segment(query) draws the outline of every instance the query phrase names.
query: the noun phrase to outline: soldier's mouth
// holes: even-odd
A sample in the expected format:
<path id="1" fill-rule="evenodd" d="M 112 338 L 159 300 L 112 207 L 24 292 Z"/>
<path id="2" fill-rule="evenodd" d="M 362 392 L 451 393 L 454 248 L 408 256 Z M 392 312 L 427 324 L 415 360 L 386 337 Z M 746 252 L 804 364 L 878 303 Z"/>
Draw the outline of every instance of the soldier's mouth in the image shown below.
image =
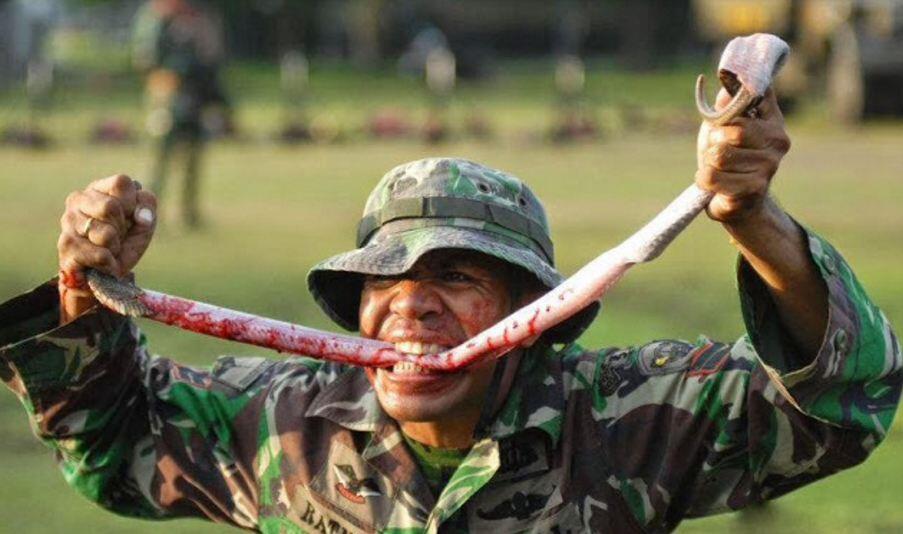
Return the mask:
<path id="1" fill-rule="evenodd" d="M 440 353 L 448 349 L 449 347 L 433 343 L 426 343 L 415 341 L 402 341 L 394 343 L 396 351 L 407 354 L 416 355 L 435 354 Z M 413 362 L 398 362 L 392 368 L 392 373 L 398 375 L 416 375 L 435 374 L 434 372 L 420 366 Z"/>

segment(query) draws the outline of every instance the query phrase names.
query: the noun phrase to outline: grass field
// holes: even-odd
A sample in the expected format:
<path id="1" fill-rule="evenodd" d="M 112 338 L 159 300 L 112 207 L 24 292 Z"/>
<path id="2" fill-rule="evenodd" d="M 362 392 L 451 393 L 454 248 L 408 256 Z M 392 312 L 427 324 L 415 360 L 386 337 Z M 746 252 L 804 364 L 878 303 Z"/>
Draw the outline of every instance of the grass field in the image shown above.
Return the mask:
<path id="1" fill-rule="evenodd" d="M 553 147 L 526 140 L 522 131 L 541 128 L 549 118 L 548 87 L 524 65 L 514 77 L 504 77 L 487 86 L 466 89 L 454 112 L 460 114 L 467 105 L 480 106 L 499 128 L 499 137 L 489 142 L 454 141 L 431 147 L 415 141 L 365 142 L 289 148 L 260 141 L 280 117 L 271 75 L 251 69 L 230 84 L 243 91 L 239 116 L 250 140 L 213 145 L 206 160 L 203 202 L 208 225 L 198 233 L 186 233 L 177 223 L 175 181 L 162 202 L 163 223 L 155 242 L 136 274 L 142 285 L 318 327 L 332 328 L 306 293 L 304 275 L 313 262 L 350 247 L 364 197 L 383 172 L 398 163 L 430 155 L 461 155 L 513 172 L 531 183 L 550 211 L 560 268 L 567 274 L 617 242 L 662 207 L 691 180 L 695 164 L 693 135 L 647 127 L 634 133 L 620 123 L 600 142 Z M 775 185 L 776 195 L 793 215 L 831 240 L 851 262 L 869 292 L 896 325 L 903 324 L 902 212 L 903 125 L 880 124 L 853 131 L 834 128 L 813 111 L 789 126 L 794 143 Z M 92 119 L 110 113 L 133 119 L 140 117 L 139 98 L 120 91 L 103 98 L 82 94 L 67 99 L 47 122 L 61 138 L 59 148 L 41 153 L 0 147 L 0 300 L 6 300 L 54 275 L 57 222 L 65 194 L 95 178 L 122 171 L 143 179 L 150 164 L 149 145 L 103 148 L 89 146 L 80 139 Z M 700 219 L 655 263 L 634 269 L 606 300 L 604 313 L 582 340 L 588 346 L 627 345 L 664 337 L 694 339 L 699 332 L 728 341 L 742 334 L 733 274 L 734 252 L 719 226 Z M 903 433 L 898 429 L 864 466 L 816 484 L 755 511 L 685 523 L 680 532 L 761 530 L 771 532 L 886 532 L 903 530 Z M 0 518 L 0 532 L 39 533 L 72 529 L 94 532 L 216 532 L 224 530 L 192 520 L 155 524 L 117 518 L 80 499 L 66 487 L 47 450 L 30 435 L 25 416 L 12 394 L 0 393 Z M 621 94 L 627 103 L 649 102 L 655 112 L 687 115 L 692 68 L 646 76 L 612 75 L 589 80 L 604 119 L 618 116 L 608 97 Z M 402 105 L 417 89 L 388 76 L 363 79 L 341 71 L 317 88 L 316 107 L 346 121 L 385 105 Z M 208 364 L 219 354 L 248 354 L 262 351 L 144 324 L 156 352 L 196 364 Z M 0 96 L 0 122 L 22 118 L 15 95 Z M 664 90 L 687 85 L 685 92 Z"/>

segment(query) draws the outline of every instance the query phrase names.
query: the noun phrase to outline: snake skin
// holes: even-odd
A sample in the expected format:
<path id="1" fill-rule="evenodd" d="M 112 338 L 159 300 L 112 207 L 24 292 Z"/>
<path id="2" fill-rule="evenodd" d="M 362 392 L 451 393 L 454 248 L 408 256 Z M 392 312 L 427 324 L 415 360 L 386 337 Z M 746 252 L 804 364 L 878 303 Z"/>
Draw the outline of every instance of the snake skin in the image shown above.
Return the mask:
<path id="1" fill-rule="evenodd" d="M 85 273 L 89 287 L 100 303 L 118 313 L 131 317 L 146 317 L 151 311 L 139 300 L 144 291 L 130 282 L 122 281 L 110 275 L 105 274 L 93 269 L 87 269 Z"/>

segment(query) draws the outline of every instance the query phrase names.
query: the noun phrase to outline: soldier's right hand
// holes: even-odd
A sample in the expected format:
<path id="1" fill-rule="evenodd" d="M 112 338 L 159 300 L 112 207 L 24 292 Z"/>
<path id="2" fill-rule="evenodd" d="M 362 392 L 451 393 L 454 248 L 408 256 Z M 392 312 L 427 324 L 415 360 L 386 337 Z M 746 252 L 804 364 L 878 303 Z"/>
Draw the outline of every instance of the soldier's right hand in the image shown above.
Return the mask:
<path id="1" fill-rule="evenodd" d="M 61 218 L 61 232 L 58 242 L 58 250 L 60 273 L 61 317 L 64 323 L 96 304 L 86 286 L 84 270 L 90 268 L 119 277 L 128 275 L 148 248 L 156 226 L 156 198 L 151 192 L 142 190 L 139 183 L 124 175 L 116 175 L 90 183 L 84 190 L 72 192 L 67 198 L 65 210 Z"/>

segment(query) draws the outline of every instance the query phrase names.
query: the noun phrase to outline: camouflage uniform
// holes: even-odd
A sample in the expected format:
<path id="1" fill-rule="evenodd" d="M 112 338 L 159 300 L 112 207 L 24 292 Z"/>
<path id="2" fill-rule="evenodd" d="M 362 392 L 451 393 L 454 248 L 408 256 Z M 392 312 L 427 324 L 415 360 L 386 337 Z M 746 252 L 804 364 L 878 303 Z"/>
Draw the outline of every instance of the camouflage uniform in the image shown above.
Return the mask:
<path id="1" fill-rule="evenodd" d="M 739 265 L 740 294 L 748 335 L 731 345 L 700 338 L 695 344 L 660 340 L 636 348 L 587 351 L 572 342 L 558 351 L 545 339 L 526 352 L 507 400 L 498 414 L 485 413 L 476 430 L 474 445 L 439 496 L 431 492 L 396 423 L 382 411 L 362 369 L 307 359 L 220 358 L 210 370 L 194 369 L 148 353 L 144 339 L 130 320 L 98 308 L 59 328 L 56 286 L 49 284 L 0 305 L 0 376 L 25 404 L 38 436 L 55 449 L 66 480 L 85 496 L 118 513 L 148 518 L 199 516 L 265 532 L 637 532 L 672 530 L 682 519 L 734 509 L 777 496 L 864 460 L 887 433 L 899 398 L 903 355 L 883 314 L 872 304 L 841 256 L 819 236 L 808 233 L 809 249 L 829 292 L 829 325 L 815 361 L 804 367 L 778 320 L 766 288 L 746 263 Z M 337 305 L 334 295 L 320 293 L 318 299 Z"/>

